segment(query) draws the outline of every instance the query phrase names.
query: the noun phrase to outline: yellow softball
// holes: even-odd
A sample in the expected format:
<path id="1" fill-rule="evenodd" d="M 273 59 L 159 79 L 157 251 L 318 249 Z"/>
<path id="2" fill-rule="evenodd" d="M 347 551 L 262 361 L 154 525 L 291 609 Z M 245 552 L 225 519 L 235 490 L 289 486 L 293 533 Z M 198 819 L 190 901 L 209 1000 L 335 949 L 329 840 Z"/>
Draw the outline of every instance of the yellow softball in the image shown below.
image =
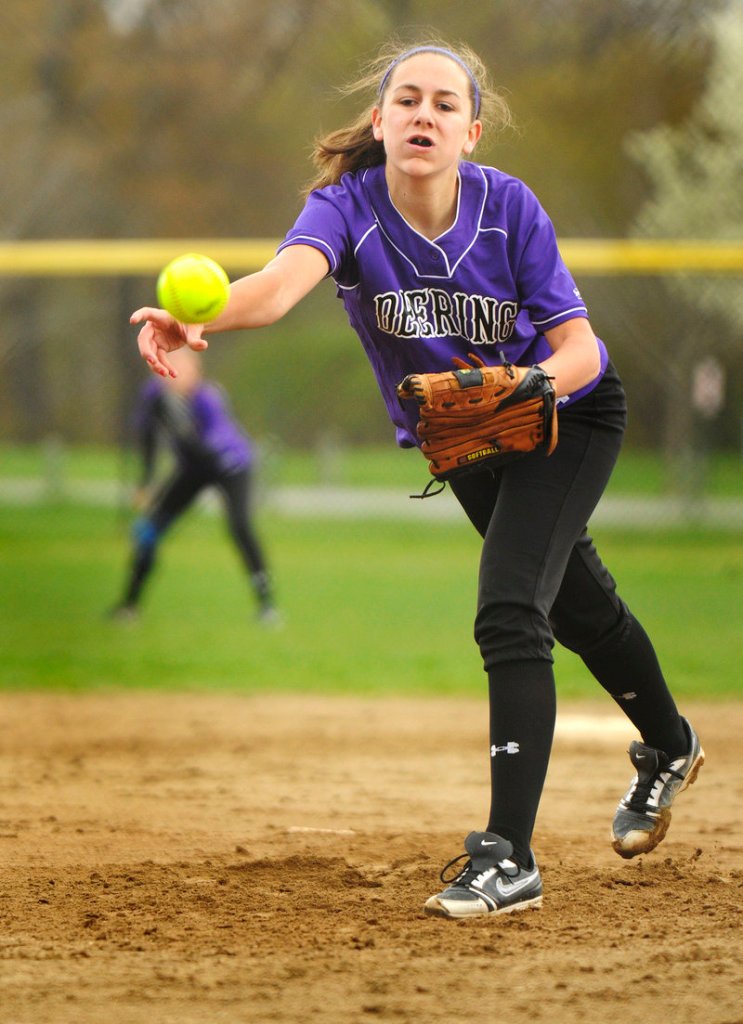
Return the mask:
<path id="1" fill-rule="evenodd" d="M 224 308 L 229 296 L 229 279 L 223 268 L 210 257 L 195 253 L 187 253 L 175 258 L 162 269 L 157 282 L 157 296 L 159 305 L 180 321 L 186 323 L 207 323 L 215 319 Z"/>

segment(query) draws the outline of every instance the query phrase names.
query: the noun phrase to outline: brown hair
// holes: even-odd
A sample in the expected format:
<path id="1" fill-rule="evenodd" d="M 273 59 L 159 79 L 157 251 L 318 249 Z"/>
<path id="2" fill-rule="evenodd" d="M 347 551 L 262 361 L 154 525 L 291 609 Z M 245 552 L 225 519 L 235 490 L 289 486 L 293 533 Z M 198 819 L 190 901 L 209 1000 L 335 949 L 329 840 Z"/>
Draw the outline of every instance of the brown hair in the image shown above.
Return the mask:
<path id="1" fill-rule="evenodd" d="M 410 47 L 395 41 L 386 44 L 376 57 L 370 61 L 360 77 L 340 90 L 344 96 L 359 92 L 370 93 L 374 98 L 353 122 L 316 140 L 312 156 L 317 172 L 316 177 L 302 190 L 305 196 L 313 191 L 339 182 L 343 174 L 385 163 L 386 156 L 383 143 L 376 140 L 372 133 L 371 111 L 384 97 L 379 95 L 380 85 L 391 65 L 413 49 L 417 53 L 427 48 L 448 50 L 470 70 L 470 96 L 473 112 L 477 107 L 474 82 L 479 92 L 480 111 L 478 116 L 485 124 L 500 129 L 511 124 L 510 110 L 504 97 L 490 86 L 487 70 L 479 57 L 465 44 L 451 44 L 438 40 L 428 40 Z"/>

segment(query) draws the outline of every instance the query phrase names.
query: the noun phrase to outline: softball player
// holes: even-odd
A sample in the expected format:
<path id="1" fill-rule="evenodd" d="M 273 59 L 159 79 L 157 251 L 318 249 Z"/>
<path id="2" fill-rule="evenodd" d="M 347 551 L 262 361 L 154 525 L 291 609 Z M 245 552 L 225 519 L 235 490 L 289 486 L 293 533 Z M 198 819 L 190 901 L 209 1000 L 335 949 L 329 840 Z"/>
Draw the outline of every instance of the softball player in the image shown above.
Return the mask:
<path id="1" fill-rule="evenodd" d="M 487 87 L 483 66 L 470 50 L 427 43 L 383 56 L 371 70 L 375 99 L 355 123 L 323 139 L 316 150 L 318 176 L 309 188 L 305 206 L 271 262 L 262 271 L 233 282 L 227 309 L 207 327 L 180 325 L 161 309 L 141 308 L 131 318 L 140 324 L 139 352 L 156 373 L 171 374 L 170 353 L 183 344 L 206 348 L 205 333 L 262 326 L 275 322 L 326 276 L 331 276 L 370 361 L 401 446 L 417 445 L 415 406 L 398 402 L 395 387 L 407 374 L 451 370 L 453 358 L 475 352 L 489 363 L 539 364 L 553 380 L 559 404 L 559 444 L 551 457 L 538 450 L 496 469 L 484 465 L 451 485 L 464 511 L 483 538 L 475 631 L 489 683 L 491 807 L 485 829 L 467 835 L 462 866 L 437 894 L 426 901 L 427 912 L 457 919 L 540 905 L 543 883 L 530 844 L 553 739 L 555 708 L 552 647 L 555 639 L 580 655 L 594 676 L 633 722 L 642 738 L 629 748 L 636 774 L 614 817 L 613 845 L 622 857 L 651 851 L 665 835 L 674 796 L 694 779 L 704 758 L 697 736 L 675 706 L 648 635 L 619 596 L 613 578 L 602 563 L 585 528 L 615 465 L 626 423 L 625 395 L 604 344 L 592 331 L 585 304 L 559 253 L 552 223 L 528 187 L 502 171 L 467 161 L 478 143 L 488 108 L 502 125 L 509 117 L 504 101 Z"/>
<path id="2" fill-rule="evenodd" d="M 174 355 L 179 375 L 166 383 L 151 379 L 140 391 L 136 421 L 142 456 L 142 475 L 140 495 L 147 496 L 154 474 L 158 442 L 161 434 L 168 439 L 175 455 L 175 468 L 133 527 L 133 554 L 123 597 L 112 613 L 113 618 L 125 620 L 136 616 L 143 589 L 154 567 L 159 544 L 167 531 L 206 487 L 216 487 L 222 494 L 230 532 L 247 572 L 257 602 L 259 622 L 268 625 L 276 625 L 281 620 L 274 604 L 265 558 L 251 521 L 249 509 L 253 456 L 249 438 L 230 415 L 224 394 L 217 385 L 202 380 L 200 355 L 185 347 Z"/>

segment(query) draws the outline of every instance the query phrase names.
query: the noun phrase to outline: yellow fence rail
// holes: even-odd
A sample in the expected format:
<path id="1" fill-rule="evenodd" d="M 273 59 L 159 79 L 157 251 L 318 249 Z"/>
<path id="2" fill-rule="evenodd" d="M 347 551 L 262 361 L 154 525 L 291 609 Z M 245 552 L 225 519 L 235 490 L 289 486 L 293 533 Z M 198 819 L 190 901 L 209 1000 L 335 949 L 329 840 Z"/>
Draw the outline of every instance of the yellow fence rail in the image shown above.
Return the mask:
<path id="1" fill-rule="evenodd" d="M 200 238 L 196 239 L 128 240 L 52 240 L 0 242 L 0 275 L 17 277 L 104 276 L 137 276 L 157 273 L 166 262 L 183 252 L 195 251 L 207 254 L 219 262 L 233 275 L 255 271 L 265 265 L 275 253 L 280 239 L 251 239 Z M 564 258 L 572 272 L 590 275 L 657 275 L 683 273 L 721 273 L 740 274 L 743 270 L 743 241 L 736 242 L 680 240 L 562 239 L 560 247 Z"/>

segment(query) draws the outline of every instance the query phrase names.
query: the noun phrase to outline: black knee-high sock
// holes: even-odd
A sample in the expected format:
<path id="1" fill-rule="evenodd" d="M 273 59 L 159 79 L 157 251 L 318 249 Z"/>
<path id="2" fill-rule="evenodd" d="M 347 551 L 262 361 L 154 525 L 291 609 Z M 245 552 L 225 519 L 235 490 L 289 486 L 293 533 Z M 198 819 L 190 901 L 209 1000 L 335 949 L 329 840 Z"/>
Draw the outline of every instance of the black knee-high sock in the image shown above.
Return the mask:
<path id="1" fill-rule="evenodd" d="M 646 744 L 664 750 L 671 758 L 687 753 L 689 741 L 673 698 L 668 688 L 652 643 L 641 624 L 630 614 L 629 628 L 618 638 L 582 657 L 587 667 L 635 726 Z"/>
<path id="2" fill-rule="evenodd" d="M 553 738 L 556 710 L 554 677 L 552 663 L 544 661 L 525 661 L 497 664 L 489 672 L 490 720 L 491 807 L 487 830 L 502 836 L 513 844 L 515 860 L 525 866 L 529 866 L 531 837 L 547 770 Z"/>
<path id="3" fill-rule="evenodd" d="M 154 567 L 155 557 L 154 549 L 150 546 L 140 546 L 135 549 L 132 560 L 128 582 L 122 603 L 133 608 L 137 605 L 145 582 Z"/>
<path id="4" fill-rule="evenodd" d="M 265 571 L 256 572 L 251 575 L 251 582 L 256 598 L 261 609 L 269 609 L 273 607 L 273 597 L 270 578 L 267 572 Z"/>

